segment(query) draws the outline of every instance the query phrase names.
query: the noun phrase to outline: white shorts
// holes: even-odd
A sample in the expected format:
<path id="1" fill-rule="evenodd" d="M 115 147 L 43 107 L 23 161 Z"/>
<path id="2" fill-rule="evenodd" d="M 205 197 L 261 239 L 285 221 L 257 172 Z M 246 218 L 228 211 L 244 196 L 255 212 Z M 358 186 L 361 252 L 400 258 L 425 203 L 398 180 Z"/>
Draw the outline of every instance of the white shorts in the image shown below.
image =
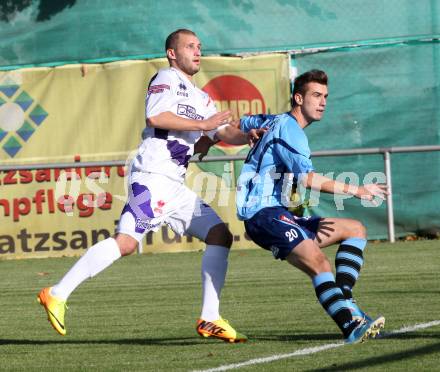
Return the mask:
<path id="1" fill-rule="evenodd" d="M 212 227 L 223 222 L 214 210 L 208 205 L 191 190 L 182 183 L 171 179 L 163 175 L 150 173 L 134 172 L 129 175 L 128 186 L 128 199 L 121 214 L 117 232 L 127 234 L 139 241 L 150 231 L 157 231 L 161 225 L 166 224 L 176 233 L 180 235 L 187 234 L 198 238 L 203 241 Z"/>

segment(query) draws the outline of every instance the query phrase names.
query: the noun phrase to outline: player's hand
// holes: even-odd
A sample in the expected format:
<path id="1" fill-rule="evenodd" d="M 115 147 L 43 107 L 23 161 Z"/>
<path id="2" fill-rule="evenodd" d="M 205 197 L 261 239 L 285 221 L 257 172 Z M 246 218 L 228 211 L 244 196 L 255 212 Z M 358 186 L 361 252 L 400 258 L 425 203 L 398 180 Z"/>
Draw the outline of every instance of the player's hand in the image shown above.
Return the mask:
<path id="1" fill-rule="evenodd" d="M 380 200 L 385 200 L 389 194 L 387 184 L 368 184 L 359 187 L 355 196 L 361 199 L 371 201 L 373 205 L 378 205 Z"/>
<path id="2" fill-rule="evenodd" d="M 259 128 L 257 129 L 252 129 L 247 133 L 248 139 L 248 143 L 251 148 L 252 148 L 259 139 L 266 133 L 267 129 L 268 128 Z"/>
<path id="3" fill-rule="evenodd" d="M 224 111 L 217 113 L 213 115 L 207 119 L 203 120 L 200 121 L 200 129 L 206 131 L 212 130 L 215 129 L 221 125 L 228 124 L 232 121 L 232 116 L 230 111 L 228 110 L 229 111 Z"/>

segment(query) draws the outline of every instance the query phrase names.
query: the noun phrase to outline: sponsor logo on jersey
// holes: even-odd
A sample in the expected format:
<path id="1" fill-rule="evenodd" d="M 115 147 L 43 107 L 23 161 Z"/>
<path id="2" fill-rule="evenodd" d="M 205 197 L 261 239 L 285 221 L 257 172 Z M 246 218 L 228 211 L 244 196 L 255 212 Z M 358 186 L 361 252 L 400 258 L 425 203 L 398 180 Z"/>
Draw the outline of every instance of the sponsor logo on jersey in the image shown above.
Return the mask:
<path id="1" fill-rule="evenodd" d="M 150 94 L 163 93 L 165 89 L 170 90 L 170 86 L 166 84 L 160 84 L 156 85 L 151 85 L 148 90 L 148 94 Z"/>
<path id="2" fill-rule="evenodd" d="M 189 97 L 189 95 L 186 91 L 187 89 L 186 85 L 182 83 L 181 83 L 178 85 L 179 91 L 178 90 L 176 94 L 179 96 L 188 97 Z"/>
<path id="3" fill-rule="evenodd" d="M 177 108 L 177 114 L 183 116 L 185 116 L 191 119 L 198 120 L 202 120 L 205 118 L 197 113 L 195 108 L 189 105 L 187 105 L 179 104 Z"/>
<path id="4" fill-rule="evenodd" d="M 154 228 L 160 225 L 160 223 L 153 224 L 148 221 L 142 220 L 140 218 L 136 218 L 136 227 L 140 229 L 147 230 L 153 229 Z"/>

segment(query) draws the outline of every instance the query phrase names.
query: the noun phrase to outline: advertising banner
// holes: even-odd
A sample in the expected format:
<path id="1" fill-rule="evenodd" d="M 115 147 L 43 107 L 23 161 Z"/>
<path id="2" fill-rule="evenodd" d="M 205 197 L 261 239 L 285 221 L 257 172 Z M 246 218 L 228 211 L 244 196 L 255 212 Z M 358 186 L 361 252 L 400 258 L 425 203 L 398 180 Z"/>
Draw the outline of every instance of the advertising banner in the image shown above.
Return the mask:
<path id="1" fill-rule="evenodd" d="M 144 61 L 130 61 L 91 65 L 74 65 L 52 68 L 24 69 L 0 73 L 0 159 L 3 165 L 54 163 L 125 160 L 136 150 L 145 121 L 144 115 L 145 93 L 149 81 L 159 68 L 167 66 L 166 59 Z M 113 234 L 126 197 L 125 166 L 82 167 L 58 170 L 55 166 L 50 169 L 18 170 L 0 172 L 0 258 L 38 257 L 79 255 L 92 244 Z M 236 118 L 246 114 L 285 112 L 289 107 L 289 59 L 285 53 L 250 57 L 207 57 L 203 59 L 202 69 L 195 77 L 196 84 L 210 94 L 219 110 L 230 109 Z M 242 248 L 252 246 L 245 238 L 242 223 L 235 218 L 235 181 L 240 169 L 240 162 L 218 162 L 214 163 L 192 163 L 188 170 L 187 184 L 211 204 L 229 225 L 234 235 L 234 246 Z M 147 235 L 143 243 L 143 252 L 163 252 L 201 249 L 205 245 L 188 237 L 179 237 L 166 227 L 156 233 Z M 211 149 L 211 155 L 246 153 L 248 146 L 235 147 L 220 143 Z"/>

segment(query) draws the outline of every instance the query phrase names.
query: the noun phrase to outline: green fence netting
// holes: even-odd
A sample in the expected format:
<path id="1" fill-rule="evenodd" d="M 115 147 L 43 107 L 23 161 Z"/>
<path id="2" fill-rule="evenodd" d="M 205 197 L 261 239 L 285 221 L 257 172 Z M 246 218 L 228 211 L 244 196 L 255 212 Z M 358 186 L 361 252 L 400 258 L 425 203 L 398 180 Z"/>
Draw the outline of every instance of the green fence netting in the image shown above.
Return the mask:
<path id="1" fill-rule="evenodd" d="M 358 48 L 294 56 L 292 63 L 300 73 L 312 68 L 320 68 L 328 73 L 330 81 L 327 111 L 323 120 L 307 129 L 312 150 L 319 150 L 426 145 L 438 145 L 440 141 L 440 120 L 439 116 L 440 92 L 440 44 L 435 42 L 371 48 Z M 429 153 L 391 154 L 392 166 L 393 196 L 396 228 L 396 236 L 440 226 L 440 152 Z M 322 196 L 318 206 L 311 208 L 314 212 L 325 215 L 336 215 L 361 219 L 368 225 L 371 237 L 385 237 L 387 232 L 385 204 L 380 208 L 363 208 L 357 199 L 344 202 L 346 209 L 342 212 L 336 211 L 334 197 Z M 344 172 L 354 172 L 361 182 L 369 172 L 384 172 L 384 163 L 381 155 L 359 155 L 355 156 L 317 158 L 313 160 L 316 169 L 325 173 L 333 171 L 335 176 L 342 176 Z"/>
<path id="2" fill-rule="evenodd" d="M 165 37 L 177 28 L 185 27 L 193 29 L 201 37 L 206 54 L 299 49 L 305 47 L 339 45 L 384 41 L 415 40 L 440 35 L 440 6 L 438 0 L 262 0 L 221 0 L 217 1 L 201 0 L 169 0 L 165 1 L 141 0 L 6 0 L 0 2 L 0 66 L 4 68 L 32 65 L 73 63 L 79 61 L 106 61 L 131 58 L 151 58 L 164 55 L 163 46 Z"/>

